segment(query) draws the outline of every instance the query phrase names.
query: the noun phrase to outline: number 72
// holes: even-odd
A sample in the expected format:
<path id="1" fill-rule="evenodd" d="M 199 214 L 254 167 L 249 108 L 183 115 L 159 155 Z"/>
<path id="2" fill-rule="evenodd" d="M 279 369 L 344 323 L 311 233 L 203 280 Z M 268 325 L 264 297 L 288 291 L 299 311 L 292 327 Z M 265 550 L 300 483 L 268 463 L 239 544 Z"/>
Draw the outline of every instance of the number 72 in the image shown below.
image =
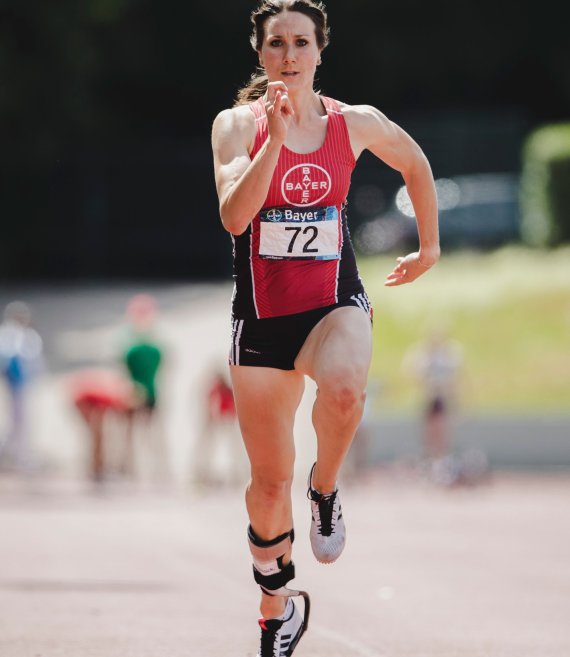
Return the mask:
<path id="1" fill-rule="evenodd" d="M 300 233 L 306 236 L 309 232 L 313 234 L 303 246 L 302 253 L 318 253 L 318 248 L 309 248 L 310 244 L 318 237 L 318 227 L 310 225 L 302 229 L 302 226 L 296 227 L 285 226 L 285 231 L 294 231 L 294 233 L 287 249 L 287 253 L 292 253 L 296 239 Z"/>

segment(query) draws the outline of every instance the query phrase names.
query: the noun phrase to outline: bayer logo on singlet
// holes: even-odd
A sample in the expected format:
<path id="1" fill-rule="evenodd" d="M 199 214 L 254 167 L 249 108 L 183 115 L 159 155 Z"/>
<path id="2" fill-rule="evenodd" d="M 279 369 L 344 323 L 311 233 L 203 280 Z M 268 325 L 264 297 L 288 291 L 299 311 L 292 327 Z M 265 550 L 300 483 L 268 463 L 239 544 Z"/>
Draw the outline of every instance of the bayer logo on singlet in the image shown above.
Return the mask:
<path id="1" fill-rule="evenodd" d="M 285 173 L 282 180 L 281 187 L 282 196 L 286 202 L 294 206 L 311 206 L 316 204 L 327 196 L 331 189 L 331 179 L 330 175 L 323 167 L 310 163 L 305 163 L 294 166 Z"/>
<path id="2" fill-rule="evenodd" d="M 282 212 L 275 208 L 273 208 L 267 212 L 265 216 L 269 221 L 274 222 L 280 222 L 282 218 Z"/>

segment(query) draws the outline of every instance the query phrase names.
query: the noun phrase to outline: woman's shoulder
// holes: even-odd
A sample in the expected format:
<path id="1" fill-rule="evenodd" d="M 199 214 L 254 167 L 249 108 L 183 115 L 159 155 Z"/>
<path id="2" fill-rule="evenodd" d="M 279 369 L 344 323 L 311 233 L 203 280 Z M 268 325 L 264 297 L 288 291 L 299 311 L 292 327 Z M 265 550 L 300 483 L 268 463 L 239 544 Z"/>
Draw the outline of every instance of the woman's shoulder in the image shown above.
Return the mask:
<path id="1" fill-rule="evenodd" d="M 391 120 L 377 108 L 371 105 L 364 104 L 352 105 L 343 102 L 337 101 L 345 120 L 350 134 L 356 137 L 360 137 L 366 140 L 375 135 L 384 139 L 390 139 L 395 137 L 394 126 Z"/>
<path id="2" fill-rule="evenodd" d="M 335 100 L 346 121 L 351 123 L 356 127 L 361 125 L 365 126 L 373 122 L 381 122 L 388 121 L 387 117 L 378 109 L 371 105 L 364 104 L 352 105 L 343 101 Z"/>
<path id="3" fill-rule="evenodd" d="M 250 104 L 244 104 L 221 110 L 214 119 L 214 126 L 228 126 L 234 129 L 246 128 L 255 126 L 255 116 Z"/>
<path id="4" fill-rule="evenodd" d="M 378 109 L 371 105 L 364 104 L 352 105 L 348 103 L 336 100 L 338 107 L 344 118 L 347 127 L 354 153 L 357 158 L 362 151 L 370 147 L 370 143 L 382 143 L 386 144 L 391 143 L 397 138 L 393 123 Z"/>
<path id="5" fill-rule="evenodd" d="M 256 127 L 255 116 L 249 104 L 231 107 L 220 111 L 214 119 L 212 131 L 214 138 L 237 140 L 244 140 L 246 144 L 250 144 L 255 137 Z"/>

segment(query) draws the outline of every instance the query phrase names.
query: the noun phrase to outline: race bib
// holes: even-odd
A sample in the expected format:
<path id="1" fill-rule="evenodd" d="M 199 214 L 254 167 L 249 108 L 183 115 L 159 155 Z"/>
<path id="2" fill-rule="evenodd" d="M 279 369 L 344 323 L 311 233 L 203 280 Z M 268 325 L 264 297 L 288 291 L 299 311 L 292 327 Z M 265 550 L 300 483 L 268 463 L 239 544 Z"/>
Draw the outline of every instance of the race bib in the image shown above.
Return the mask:
<path id="1" fill-rule="evenodd" d="M 307 208 L 268 208 L 260 211 L 260 239 L 259 254 L 262 258 L 275 259 L 306 259 L 327 260 L 338 259 L 340 241 L 339 236 L 340 226 L 338 210 L 337 206 L 322 206 Z"/>

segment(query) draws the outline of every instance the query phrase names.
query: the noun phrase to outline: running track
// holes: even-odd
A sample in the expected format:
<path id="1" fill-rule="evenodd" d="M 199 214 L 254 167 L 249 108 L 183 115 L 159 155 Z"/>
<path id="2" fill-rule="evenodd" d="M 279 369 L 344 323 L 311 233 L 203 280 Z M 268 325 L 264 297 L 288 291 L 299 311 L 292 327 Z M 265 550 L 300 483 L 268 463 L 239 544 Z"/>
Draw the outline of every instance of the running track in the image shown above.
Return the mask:
<path id="1" fill-rule="evenodd" d="M 294 500 L 297 536 L 295 555 L 298 576 L 295 584 L 313 594 L 312 626 L 299 645 L 294 657 L 567 657 L 570 653 L 570 560 L 570 517 L 568 513 L 570 475 L 495 474 L 489 483 L 473 489 L 442 490 L 390 471 L 375 471 L 366 483 L 344 487 L 343 505 L 349 533 L 346 551 L 336 565 L 323 566 L 313 561 L 308 542 L 309 511 L 301 478 L 295 481 Z M 228 488 L 220 491 L 160 491 L 148 486 L 117 485 L 97 494 L 81 480 L 24 482 L 3 477 L 0 486 L 0 655 L 7 657 L 254 657 L 256 648 L 257 591 L 251 577 L 245 534 L 246 519 L 240 490 Z"/>

